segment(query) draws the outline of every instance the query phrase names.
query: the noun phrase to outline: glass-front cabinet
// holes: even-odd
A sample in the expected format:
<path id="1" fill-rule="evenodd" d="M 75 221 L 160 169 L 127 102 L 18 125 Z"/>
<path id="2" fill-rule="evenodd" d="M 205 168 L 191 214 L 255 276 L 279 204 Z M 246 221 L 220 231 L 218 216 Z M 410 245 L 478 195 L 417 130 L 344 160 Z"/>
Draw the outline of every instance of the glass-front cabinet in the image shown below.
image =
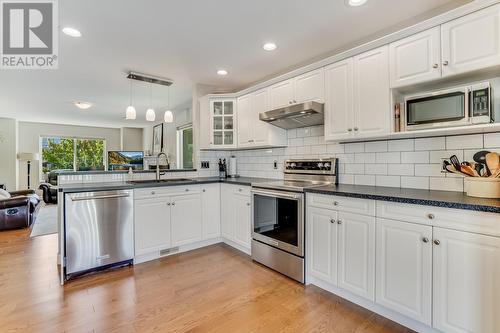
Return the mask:
<path id="1" fill-rule="evenodd" d="M 211 134 L 210 143 L 212 147 L 227 148 L 236 147 L 235 136 L 235 125 L 236 121 L 235 116 L 235 99 L 212 99 L 210 102 L 211 126 Z"/>

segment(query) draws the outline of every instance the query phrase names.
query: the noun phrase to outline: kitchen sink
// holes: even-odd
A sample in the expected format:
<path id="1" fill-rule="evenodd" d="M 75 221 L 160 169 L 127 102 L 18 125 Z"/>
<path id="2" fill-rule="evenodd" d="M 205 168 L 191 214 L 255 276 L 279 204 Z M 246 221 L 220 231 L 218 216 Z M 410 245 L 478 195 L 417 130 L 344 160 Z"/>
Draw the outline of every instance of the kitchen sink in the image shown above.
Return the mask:
<path id="1" fill-rule="evenodd" d="M 177 178 L 175 179 L 170 179 L 150 180 L 141 180 L 129 181 L 129 183 L 134 184 L 155 184 L 170 183 L 181 182 L 192 181 L 192 179 L 182 178 Z"/>

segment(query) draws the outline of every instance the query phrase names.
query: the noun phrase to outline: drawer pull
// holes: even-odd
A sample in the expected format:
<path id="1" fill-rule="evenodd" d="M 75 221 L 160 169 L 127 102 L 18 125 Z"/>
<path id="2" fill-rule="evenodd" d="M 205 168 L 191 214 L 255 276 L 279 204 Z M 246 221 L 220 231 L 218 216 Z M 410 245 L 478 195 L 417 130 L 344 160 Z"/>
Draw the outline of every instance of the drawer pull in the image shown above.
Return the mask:
<path id="1" fill-rule="evenodd" d="M 339 202 L 338 201 L 334 201 L 333 204 L 334 206 L 338 206 L 339 204 Z"/>
<path id="2" fill-rule="evenodd" d="M 250 203 L 247 203 L 247 206 L 250 206 Z"/>
<path id="3" fill-rule="evenodd" d="M 206 189 L 203 189 L 202 192 L 206 192 Z"/>
<path id="4" fill-rule="evenodd" d="M 175 206 L 175 202 L 172 202 L 171 205 L 174 206 Z"/>
<path id="5" fill-rule="evenodd" d="M 167 206 L 170 206 L 171 204 L 172 203 L 167 203 Z"/>
<path id="6" fill-rule="evenodd" d="M 242 192 L 242 189 L 240 188 L 237 190 L 240 192 Z"/>
<path id="7" fill-rule="evenodd" d="M 157 193 L 155 191 L 151 191 L 151 195 L 155 195 Z"/>
<path id="8" fill-rule="evenodd" d="M 433 219 L 435 218 L 435 215 L 433 214 L 428 214 L 427 217 L 432 220 Z"/>
<path id="9" fill-rule="evenodd" d="M 434 240 L 434 244 L 436 245 L 440 245 L 441 244 L 439 240 L 435 239 L 437 240 Z"/>
<path id="10" fill-rule="evenodd" d="M 337 224 L 341 225 L 342 224 L 342 220 L 340 219 L 338 219 L 337 222 Z"/>
<path id="11" fill-rule="evenodd" d="M 437 69 L 439 66 L 437 63 L 433 65 L 433 68 Z"/>
<path id="12" fill-rule="evenodd" d="M 428 243 L 429 241 L 430 240 L 426 237 L 423 237 L 422 240 L 424 243 Z"/>
<path id="13" fill-rule="evenodd" d="M 190 190 L 187 188 L 184 190 L 187 192 Z"/>
<path id="14" fill-rule="evenodd" d="M 331 219 L 330 222 L 333 224 L 336 222 L 335 219 Z"/>

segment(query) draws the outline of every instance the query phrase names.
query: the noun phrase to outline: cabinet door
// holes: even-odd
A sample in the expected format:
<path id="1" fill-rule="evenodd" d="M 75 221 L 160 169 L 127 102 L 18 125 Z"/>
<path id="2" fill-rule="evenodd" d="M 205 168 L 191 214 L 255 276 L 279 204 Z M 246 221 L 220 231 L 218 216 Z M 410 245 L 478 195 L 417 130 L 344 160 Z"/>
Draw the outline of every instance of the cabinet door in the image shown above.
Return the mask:
<path id="1" fill-rule="evenodd" d="M 235 128 L 236 124 L 235 109 L 235 101 L 231 99 L 216 99 L 210 101 L 211 117 L 211 147 L 228 148 L 236 147 Z"/>
<path id="2" fill-rule="evenodd" d="M 156 198 L 154 199 L 143 199 L 134 201 L 134 218 L 135 256 L 137 256 L 169 248 L 171 247 L 171 228 L 169 198 Z"/>
<path id="3" fill-rule="evenodd" d="M 284 107 L 293 104 L 294 91 L 293 86 L 293 79 L 281 82 L 274 85 L 269 88 L 270 109 L 274 109 Z"/>
<path id="4" fill-rule="evenodd" d="M 229 240 L 234 240 L 234 229 L 235 231 L 234 225 L 235 221 L 233 221 L 233 207 L 232 209 L 233 201 L 234 190 L 233 186 L 221 184 L 221 236 Z"/>
<path id="5" fill-rule="evenodd" d="M 440 26 L 430 29 L 390 44 L 389 50 L 390 60 L 390 75 L 391 87 L 398 87 L 437 79 L 441 77 L 441 51 Z"/>
<path id="6" fill-rule="evenodd" d="M 370 137 L 387 134 L 389 133 L 392 110 L 390 103 L 389 73 L 388 62 L 388 45 L 383 47 L 370 51 L 354 57 L 354 76 L 355 92 L 354 97 L 355 123 L 354 132 L 357 137 Z"/>
<path id="7" fill-rule="evenodd" d="M 500 5 L 498 4 L 441 25 L 442 45 L 443 76 L 453 75 L 466 72 L 485 68 L 493 66 L 500 65 Z"/>
<path id="8" fill-rule="evenodd" d="M 353 97 L 354 89 L 353 82 L 353 59 L 350 58 L 327 67 L 325 71 L 326 80 L 325 115 L 325 140 L 342 140 L 353 136 L 353 131 L 354 112 L 353 105 L 354 102 Z"/>
<path id="9" fill-rule="evenodd" d="M 433 325 L 436 329 L 446 332 L 476 332 L 487 333 L 500 332 L 500 238 L 445 229 L 435 227 L 433 231 L 434 244 L 433 253 Z"/>
<path id="10" fill-rule="evenodd" d="M 201 198 L 202 204 L 201 210 L 202 208 L 202 239 L 208 239 L 220 237 L 221 214 L 220 197 L 220 184 L 207 184 L 202 186 L 202 194 Z"/>
<path id="11" fill-rule="evenodd" d="M 325 85 L 324 72 L 323 68 L 317 70 L 306 73 L 295 78 L 294 87 L 294 97 L 293 102 L 298 103 L 312 101 L 324 102 L 325 94 Z"/>
<path id="12" fill-rule="evenodd" d="M 418 321 L 431 325 L 432 276 L 432 227 L 428 226 L 383 219 L 377 219 L 376 224 L 376 302 L 384 306 Z"/>
<path id="13" fill-rule="evenodd" d="M 252 95 L 248 94 L 237 99 L 238 119 L 238 143 L 239 147 L 248 147 L 252 146 L 252 142 L 254 130 L 253 124 L 257 122 L 254 118 L 254 112 L 252 109 Z"/>
<path id="14" fill-rule="evenodd" d="M 375 269 L 375 217 L 339 212 L 338 215 L 338 230 L 339 236 L 338 259 L 338 286 L 367 299 L 374 301 Z"/>
<path id="15" fill-rule="evenodd" d="M 234 241 L 239 244 L 249 249 L 251 248 L 251 200 L 250 196 L 241 194 L 233 194 L 232 203 L 233 212 L 234 234 Z"/>
<path id="16" fill-rule="evenodd" d="M 171 199 L 171 204 L 172 246 L 180 246 L 202 240 L 201 199 L 201 194 L 188 194 L 190 195 L 174 196 Z"/>
<path id="17" fill-rule="evenodd" d="M 278 128 L 263 121 L 259 120 L 259 113 L 265 112 L 269 110 L 268 95 L 268 89 L 262 89 L 252 94 L 252 121 L 245 125 L 253 128 L 253 139 L 252 143 L 257 146 L 272 144 L 270 141 L 273 132 L 283 132 L 284 130 Z"/>
<path id="18" fill-rule="evenodd" d="M 330 210 L 312 207 L 308 207 L 307 211 L 306 226 L 306 234 L 308 238 L 307 242 L 308 248 L 306 255 L 306 261 L 309 266 L 309 275 L 331 283 L 337 286 L 337 234 L 338 230 L 337 225 L 337 212 Z"/>
<path id="19" fill-rule="evenodd" d="M 211 121 L 210 102 L 208 97 L 203 97 L 199 99 L 199 111 L 200 109 L 199 117 L 199 127 L 200 145 L 200 149 L 209 149 L 212 144 Z"/>

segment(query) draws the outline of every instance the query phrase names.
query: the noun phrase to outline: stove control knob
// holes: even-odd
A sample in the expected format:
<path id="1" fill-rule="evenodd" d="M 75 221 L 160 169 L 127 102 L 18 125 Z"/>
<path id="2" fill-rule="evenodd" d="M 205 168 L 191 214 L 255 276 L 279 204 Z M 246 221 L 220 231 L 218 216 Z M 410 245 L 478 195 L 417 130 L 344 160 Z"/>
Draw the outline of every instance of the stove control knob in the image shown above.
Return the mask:
<path id="1" fill-rule="evenodd" d="M 291 163 L 290 167 L 291 165 L 291 168 L 295 168 L 296 167 L 296 163 Z"/>
<path id="2" fill-rule="evenodd" d="M 324 164 L 323 166 L 323 162 L 322 164 L 321 162 L 317 164 L 318 168 L 321 168 L 319 169 L 323 168 Z"/>
<path id="3" fill-rule="evenodd" d="M 328 163 L 324 163 L 324 165 L 323 165 L 325 169 L 329 169 L 330 168 L 330 164 Z"/>

